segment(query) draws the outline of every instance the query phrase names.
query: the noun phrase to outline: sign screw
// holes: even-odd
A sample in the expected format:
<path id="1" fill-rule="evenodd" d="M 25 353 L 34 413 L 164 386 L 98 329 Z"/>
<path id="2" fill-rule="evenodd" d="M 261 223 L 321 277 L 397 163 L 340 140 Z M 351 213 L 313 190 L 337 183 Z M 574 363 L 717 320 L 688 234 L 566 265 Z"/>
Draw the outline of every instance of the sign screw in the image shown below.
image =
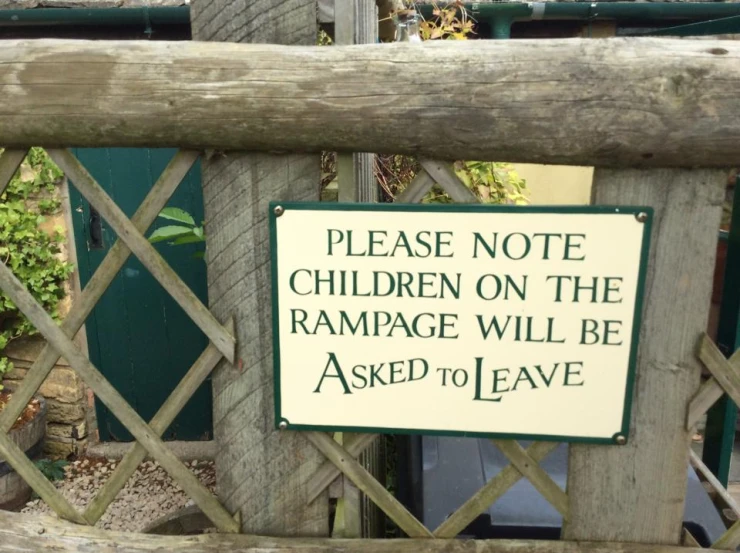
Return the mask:
<path id="1" fill-rule="evenodd" d="M 279 428 L 280 430 L 284 430 L 287 429 L 288 425 L 286 421 L 281 421 L 279 424 Z"/>
<path id="2" fill-rule="evenodd" d="M 284 213 L 284 209 L 283 207 L 278 205 L 274 209 L 274 214 L 279 217 L 280 216 Z"/>
<path id="3" fill-rule="evenodd" d="M 635 217 L 638 222 L 643 223 L 647 221 L 648 217 L 647 213 L 643 212 L 638 212 Z"/>
<path id="4" fill-rule="evenodd" d="M 626 437 L 624 435 L 618 434 L 615 438 L 615 440 L 616 444 L 621 445 L 625 445 L 627 441 Z"/>

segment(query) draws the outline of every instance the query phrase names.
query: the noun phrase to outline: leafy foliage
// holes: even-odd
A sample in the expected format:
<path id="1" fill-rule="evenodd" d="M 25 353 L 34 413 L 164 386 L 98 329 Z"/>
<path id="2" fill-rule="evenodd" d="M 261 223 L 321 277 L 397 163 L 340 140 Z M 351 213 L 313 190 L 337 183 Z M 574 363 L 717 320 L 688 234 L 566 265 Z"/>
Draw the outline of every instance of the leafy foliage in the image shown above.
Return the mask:
<path id="1" fill-rule="evenodd" d="M 462 1 L 457 0 L 440 7 L 437 3 L 433 4 L 433 19 L 429 20 L 423 20 L 419 26 L 420 36 L 422 40 L 446 39 L 447 40 L 466 40 L 470 34 L 475 34 L 473 21 L 468 15 L 465 9 Z"/>
<path id="2" fill-rule="evenodd" d="M 52 317 L 59 319 L 58 304 L 65 294 L 64 284 L 75 267 L 59 258 L 60 244 L 64 240 L 63 230 L 57 227 L 51 234 L 39 227 L 46 220 L 44 216 L 56 212 L 60 204 L 59 200 L 49 196 L 61 181 L 62 173 L 41 148 L 33 148 L 10 183 L 7 189 L 0 198 L 0 257 Z M 24 335 L 31 335 L 37 332 L 33 326 L 21 313 L 5 293 L 0 293 L 0 352 L 14 339 Z M 0 377 L 13 368 L 6 356 L 0 356 Z"/>
<path id="3" fill-rule="evenodd" d="M 167 225 L 157 228 L 149 237 L 149 241 L 152 243 L 167 241 L 169 245 L 179 245 L 197 243 L 205 243 L 205 236 L 203 224 L 197 225 L 191 215 L 182 209 L 174 207 L 166 207 L 157 216 L 163 219 L 174 221 L 181 224 L 175 225 Z M 203 252 L 197 252 L 196 257 L 203 257 Z"/>
<path id="4" fill-rule="evenodd" d="M 69 464 L 67 460 L 53 460 L 45 458 L 35 461 L 36 466 L 48 480 L 54 482 L 63 480 L 65 476 L 64 468 Z"/>

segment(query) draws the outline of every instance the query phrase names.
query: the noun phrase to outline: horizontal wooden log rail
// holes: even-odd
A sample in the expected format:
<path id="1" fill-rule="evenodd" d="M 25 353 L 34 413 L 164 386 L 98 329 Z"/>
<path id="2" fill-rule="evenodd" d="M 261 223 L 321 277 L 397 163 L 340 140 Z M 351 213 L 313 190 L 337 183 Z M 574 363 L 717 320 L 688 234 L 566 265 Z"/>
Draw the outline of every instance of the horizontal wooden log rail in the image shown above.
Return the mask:
<path id="1" fill-rule="evenodd" d="M 232 553 L 258 553 L 266 551 L 273 553 L 689 553 L 710 552 L 714 550 L 689 547 L 624 543 L 508 540 L 434 540 L 430 539 L 374 540 L 368 539 L 274 538 L 235 534 L 211 534 L 196 536 L 165 536 L 107 531 L 89 527 L 72 525 L 49 517 L 35 517 L 0 511 L 0 552 L 33 551 L 37 552 L 52 551 L 59 553 L 111 551 L 118 553 L 147 553 L 158 551 L 201 553 L 228 551 Z"/>
<path id="2" fill-rule="evenodd" d="M 278 152 L 323 150 L 406 153 L 434 159 L 471 159 L 596 166 L 726 167 L 740 162 L 740 44 L 735 41 L 693 41 L 645 38 L 496 41 L 441 41 L 436 43 L 311 47 L 227 43 L 39 40 L 4 41 L 0 54 L 0 86 L 3 98 L 0 114 L 0 136 L 7 147 L 118 146 L 146 147 L 175 146 L 197 149 L 240 150 Z"/>

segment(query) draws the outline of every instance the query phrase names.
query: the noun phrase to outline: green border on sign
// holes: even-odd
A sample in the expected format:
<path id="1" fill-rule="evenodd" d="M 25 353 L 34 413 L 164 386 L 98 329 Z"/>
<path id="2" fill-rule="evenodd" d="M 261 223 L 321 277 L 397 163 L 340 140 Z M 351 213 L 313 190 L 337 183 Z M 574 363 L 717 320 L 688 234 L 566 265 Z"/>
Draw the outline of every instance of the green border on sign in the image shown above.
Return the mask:
<path id="1" fill-rule="evenodd" d="M 653 208 L 645 206 L 512 206 L 481 204 L 389 204 L 294 202 L 269 202 L 273 335 L 273 351 L 275 428 L 309 431 L 324 431 L 468 437 L 503 439 L 517 439 L 579 443 L 623 445 L 628 442 L 641 322 L 653 216 Z M 321 426 L 292 424 L 281 416 L 280 342 L 279 335 L 277 237 L 277 219 L 286 210 L 321 211 L 409 212 L 488 213 L 606 214 L 633 214 L 636 218 L 640 213 L 645 215 L 632 333 L 621 430 L 610 438 L 599 438 L 572 436 L 495 433 L 483 433 L 459 431 L 423 430 L 392 428 L 333 426 Z"/>

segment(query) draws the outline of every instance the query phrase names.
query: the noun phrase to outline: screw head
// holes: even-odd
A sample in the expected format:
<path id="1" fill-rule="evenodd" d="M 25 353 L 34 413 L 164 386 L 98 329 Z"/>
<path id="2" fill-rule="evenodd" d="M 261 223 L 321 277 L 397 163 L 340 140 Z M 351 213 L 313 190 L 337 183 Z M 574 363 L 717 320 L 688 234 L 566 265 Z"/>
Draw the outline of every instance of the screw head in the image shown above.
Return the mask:
<path id="1" fill-rule="evenodd" d="M 636 220 L 641 223 L 642 223 L 646 222 L 648 218 L 648 214 L 644 212 L 640 212 L 635 215 Z"/>
<path id="2" fill-rule="evenodd" d="M 279 217 L 280 216 L 284 213 L 284 209 L 283 207 L 278 205 L 274 209 L 274 214 Z"/>
<path id="3" fill-rule="evenodd" d="M 280 430 L 284 430 L 287 429 L 288 425 L 286 421 L 281 421 L 279 424 L 279 428 Z"/>
<path id="4" fill-rule="evenodd" d="M 623 435 L 620 434 L 616 436 L 615 439 L 616 444 L 621 445 L 625 445 L 627 441 L 626 437 Z"/>

